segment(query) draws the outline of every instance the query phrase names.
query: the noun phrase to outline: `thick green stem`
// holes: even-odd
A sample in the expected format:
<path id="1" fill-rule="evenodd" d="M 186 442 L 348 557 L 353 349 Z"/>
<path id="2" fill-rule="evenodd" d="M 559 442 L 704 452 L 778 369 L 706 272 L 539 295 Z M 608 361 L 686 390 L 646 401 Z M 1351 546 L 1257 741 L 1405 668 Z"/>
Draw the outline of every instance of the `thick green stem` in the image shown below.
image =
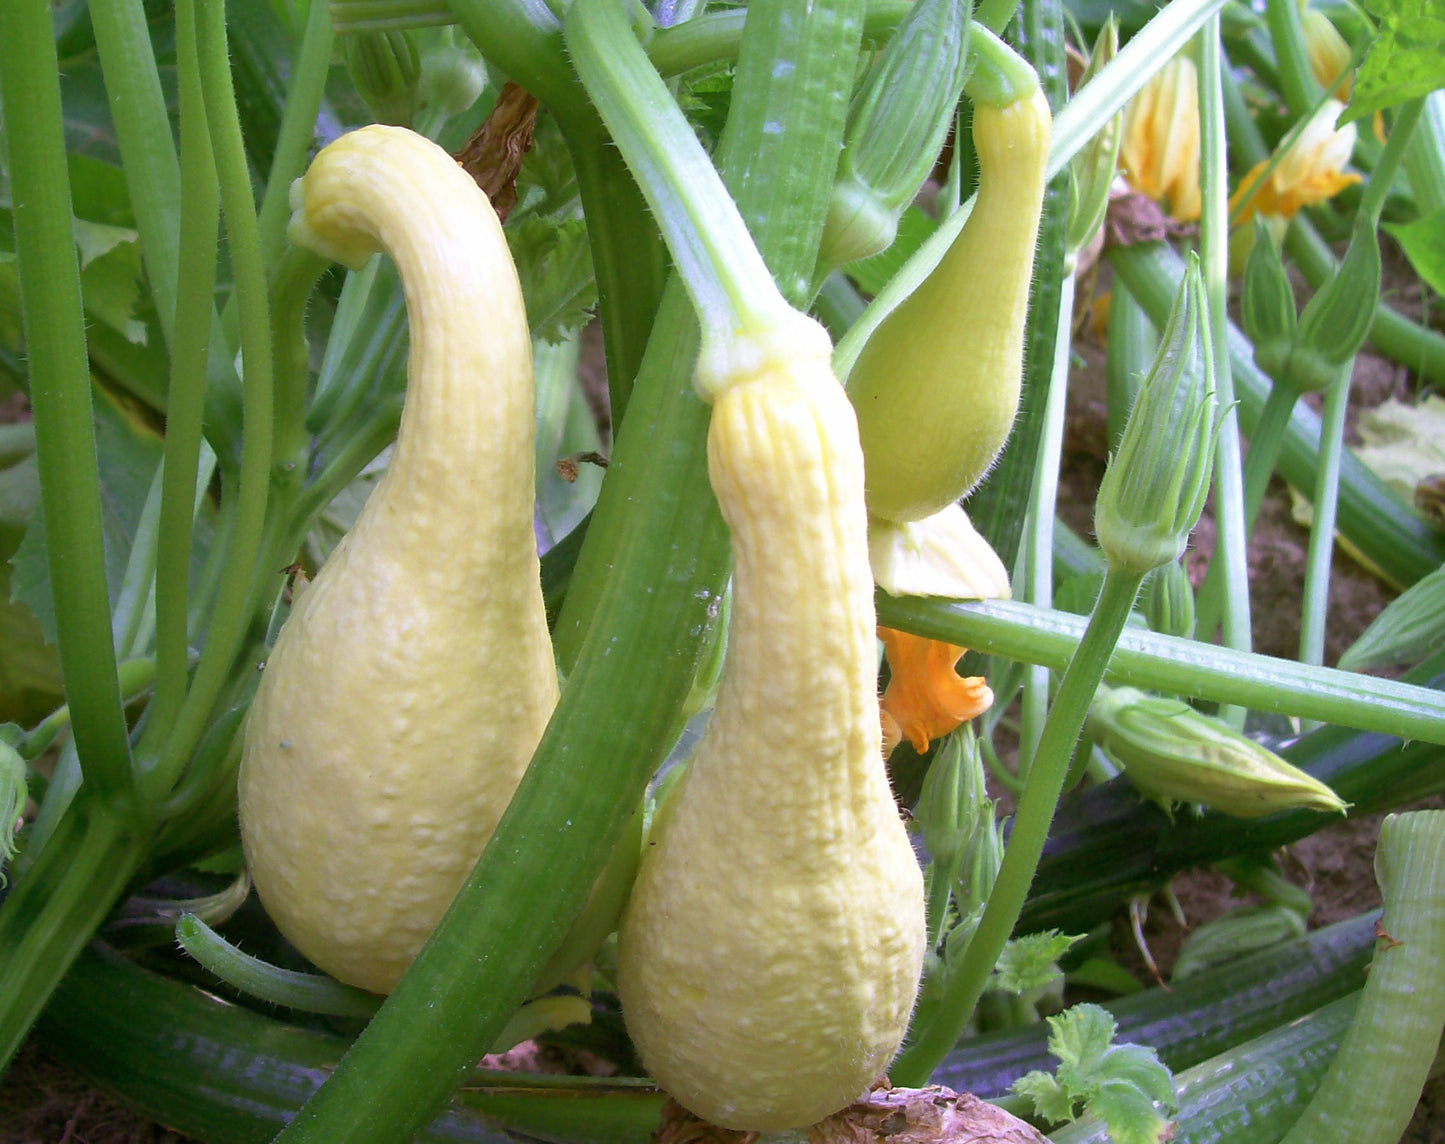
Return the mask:
<path id="1" fill-rule="evenodd" d="M 142 0 L 95 0 L 89 8 L 132 210 L 162 333 L 169 345 L 178 296 L 178 266 L 181 175 Z"/>
<path id="2" fill-rule="evenodd" d="M 1410 142 L 1405 161 L 1411 189 L 1415 197 L 1417 209 L 1422 217 L 1445 209 L 1445 90 L 1437 90 L 1424 97 L 1421 117 Z"/>
<path id="3" fill-rule="evenodd" d="M 71 200 L 63 134 L 58 70 L 49 6 L 36 0 L 19 0 L 0 9 L 0 78 L 21 297 L 30 373 L 36 449 L 60 658 L 75 739 L 89 784 L 118 814 L 135 805 L 136 789 L 117 671 L 102 542 L 102 514 L 78 262 L 72 230 Z"/>
<path id="4" fill-rule="evenodd" d="M 1108 681 L 1196 698 L 1438 743 L 1445 742 L 1445 697 L 1433 690 L 1211 645 L 1130 628 L 1122 635 L 1108 667 Z M 877 597 L 879 624 L 1020 661 L 1061 669 L 1068 664 L 1085 629 L 1082 617 L 1009 601 L 955 602 L 932 599 L 892 597 L 880 592 Z"/>
<path id="5" fill-rule="evenodd" d="M 300 50 L 292 61 L 291 77 L 274 154 L 259 215 L 259 231 L 263 256 L 268 265 L 278 257 L 285 243 L 285 230 L 289 214 L 289 192 L 292 181 L 303 173 L 314 138 L 316 121 L 324 95 L 334 39 L 330 15 L 326 5 L 313 4 L 309 8 Z"/>
<path id="6" fill-rule="evenodd" d="M 1244 524 L 1247 535 L 1252 530 L 1281 449 L 1283 435 L 1292 415 L 1297 398 L 1285 385 L 1275 384 L 1269 391 L 1259 418 L 1249 439 L 1249 448 L 1244 460 Z M 1223 604 L 1221 565 L 1211 564 L 1197 595 L 1197 629 L 1201 635 L 1210 636 L 1219 623 Z"/>
<path id="7" fill-rule="evenodd" d="M 1053 606 L 1053 536 L 1059 472 L 1063 445 L 1067 385 L 1070 360 L 1070 341 L 1066 336 L 1057 339 L 1053 370 L 1043 414 L 1043 432 L 1039 441 L 1028 511 L 1029 538 L 1026 553 L 1024 600 L 1044 608 Z M 1025 779 L 1041 738 L 1048 706 L 1050 671 L 1042 665 L 1031 665 L 1022 698 L 1018 776 Z M 1074 308 L 1074 275 L 1068 274 L 1061 283 L 1058 308 L 1058 328 L 1067 332 Z"/>
<path id="8" fill-rule="evenodd" d="M 793 316 L 750 237 L 745 224 L 694 131 L 646 55 L 622 10 L 609 0 L 578 0 L 569 11 L 564 33 L 571 58 L 652 210 L 701 321 L 704 361 L 699 364 L 700 377 L 713 346 L 723 355 L 739 336 L 765 335 Z"/>
<path id="9" fill-rule="evenodd" d="M 634 379 L 641 363 L 669 269 L 666 254 L 645 201 L 628 173 L 621 155 L 590 108 L 584 117 L 575 117 L 564 122 L 563 129 L 569 145 L 588 230 L 597 285 L 607 371 L 610 413 L 614 434 L 623 422 Z"/>
<path id="10" fill-rule="evenodd" d="M 244 366 L 242 454 L 235 497 L 236 519 L 205 644 L 195 677 L 161 756 L 147 781 L 150 790 L 163 792 L 173 784 L 204 731 L 230 671 L 250 615 L 247 608 L 266 516 L 273 442 L 273 366 L 267 283 L 260 245 L 259 230 L 228 59 L 222 0 L 199 0 L 198 41 L 201 82 L 209 134 L 214 151 L 239 312 L 242 361 Z"/>
<path id="11" fill-rule="evenodd" d="M 1265 7 L 1266 19 L 1279 68 L 1280 89 L 1292 117 L 1298 119 L 1306 115 L 1321 95 L 1321 90 L 1312 73 L 1305 48 L 1300 6 L 1296 0 L 1267 0 Z"/>
<path id="12" fill-rule="evenodd" d="M 1247 540 L 1239 426 L 1235 408 L 1233 379 L 1228 350 L 1228 183 L 1223 96 L 1221 78 L 1223 59 L 1219 41 L 1219 16 L 1211 17 L 1196 42 L 1201 138 L 1201 258 L 1209 309 L 1208 351 L 1213 363 L 1216 402 L 1221 419 L 1213 467 L 1213 494 L 1217 541 L 1211 564 L 1221 566 L 1223 643 L 1238 650 L 1248 651 L 1252 644 L 1248 581 Z M 1244 712 L 1236 710 L 1223 713 L 1232 723 L 1242 727 Z"/>
<path id="13" fill-rule="evenodd" d="M 0 1073 L 6 1068 L 67 968 L 91 937 L 125 889 L 145 854 L 149 834 L 134 819 L 97 806 L 97 798 L 81 796 L 71 805 L 39 858 L 10 892 L 0 913 L 0 1048 Z"/>
<path id="14" fill-rule="evenodd" d="M 504 74 L 525 88 L 564 120 L 571 114 L 585 113 L 585 98 L 568 64 L 563 46 L 561 23 L 545 5 L 524 0 L 451 0 L 452 14 L 465 33 Z"/>
<path id="15" fill-rule="evenodd" d="M 1142 576 L 1109 571 L 1084 636 L 1064 673 L 1016 812 L 1002 862 L 982 918 L 961 963 L 950 969 L 943 1002 L 933 1012 L 934 1020 L 925 1027 L 912 1029 L 910 1042 L 895 1061 L 889 1075 L 896 1085 L 922 1086 L 962 1034 L 1020 914 L 1040 857 L 1087 711 L 1138 592 Z"/>
<path id="16" fill-rule="evenodd" d="M 1328 593 L 1338 499 L 1339 470 L 1353 361 L 1342 368 L 1338 377 L 1325 394 L 1319 459 L 1313 499 L 1313 515 L 1307 551 L 1302 604 L 1299 662 L 1320 666 L 1324 661 L 1325 628 L 1328 609 Z"/>
<path id="17" fill-rule="evenodd" d="M 166 737 L 182 705 L 188 680 L 188 596 L 193 513 L 202 428 L 219 224 L 219 189 L 201 92 L 196 36 L 194 0 L 181 0 L 176 9 L 178 72 L 181 131 L 180 278 L 188 287 L 178 298 L 172 341 L 159 543 L 156 572 L 156 692 L 149 711 L 141 754 Z"/>
<path id="18" fill-rule="evenodd" d="M 387 1142 L 411 1138 L 493 1039 L 563 935 L 616 841 L 648 778 L 667 750 L 691 684 L 726 568 L 726 532 L 708 491 L 704 448 L 708 412 L 692 391 L 688 375 L 698 344 L 686 297 L 675 281 L 666 292 L 558 631 L 578 624 L 569 618 L 578 587 L 591 583 L 593 595 L 575 606 L 586 619 L 574 670 L 531 767 L 467 884 L 405 978 L 337 1070 L 282 1136 L 283 1141 Z M 842 129 L 858 34 L 853 8 L 836 11 L 801 0 L 754 0 L 740 53 L 730 119 L 718 152 L 719 165 L 771 266 L 785 283 L 805 280 L 814 262 Z M 778 134 L 767 127 L 784 119 L 790 130 Z M 790 254 L 800 234 L 813 243 Z"/>

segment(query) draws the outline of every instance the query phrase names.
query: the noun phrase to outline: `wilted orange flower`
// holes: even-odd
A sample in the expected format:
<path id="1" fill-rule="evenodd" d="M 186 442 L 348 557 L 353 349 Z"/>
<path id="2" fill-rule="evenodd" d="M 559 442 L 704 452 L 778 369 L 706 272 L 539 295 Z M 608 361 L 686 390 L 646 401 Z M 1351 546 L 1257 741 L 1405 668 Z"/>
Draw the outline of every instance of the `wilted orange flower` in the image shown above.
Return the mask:
<path id="1" fill-rule="evenodd" d="M 1255 213 L 1289 219 L 1304 207 L 1324 201 L 1350 185 L 1360 181 L 1360 175 L 1343 171 L 1353 152 L 1358 132 L 1353 122 L 1337 130 L 1335 125 L 1344 105 L 1330 98 L 1309 121 L 1267 178 L 1261 178 L 1268 162 L 1259 163 L 1243 177 L 1230 203 L 1232 216 L 1241 201 L 1245 203 L 1236 220 L 1236 225 L 1248 222 Z"/>
<path id="2" fill-rule="evenodd" d="M 887 628 L 880 627 L 877 632 L 884 643 L 891 678 L 882 700 L 885 728 L 890 718 L 919 752 L 926 751 L 931 740 L 942 736 L 987 710 L 992 703 L 993 696 L 983 677 L 960 677 L 953 668 L 966 649 Z"/>
<path id="3" fill-rule="evenodd" d="M 1196 68 L 1187 56 L 1176 56 L 1154 75 L 1126 107 L 1120 153 L 1120 166 L 1133 191 L 1167 205 L 1171 216 L 1180 222 L 1198 219 L 1202 203 L 1199 184 L 1200 127 Z"/>

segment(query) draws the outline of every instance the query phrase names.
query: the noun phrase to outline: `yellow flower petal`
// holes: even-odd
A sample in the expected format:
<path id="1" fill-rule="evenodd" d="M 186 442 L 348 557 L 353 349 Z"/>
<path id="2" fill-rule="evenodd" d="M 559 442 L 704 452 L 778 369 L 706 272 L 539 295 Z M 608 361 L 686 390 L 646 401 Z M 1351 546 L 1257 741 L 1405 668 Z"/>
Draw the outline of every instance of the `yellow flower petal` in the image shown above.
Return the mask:
<path id="1" fill-rule="evenodd" d="M 877 630 L 884 644 L 891 675 L 882 703 L 885 716 L 890 717 L 920 753 L 927 750 L 930 742 L 987 710 L 994 698 L 983 677 L 960 677 L 953 668 L 966 649 L 956 646 L 881 627 Z"/>

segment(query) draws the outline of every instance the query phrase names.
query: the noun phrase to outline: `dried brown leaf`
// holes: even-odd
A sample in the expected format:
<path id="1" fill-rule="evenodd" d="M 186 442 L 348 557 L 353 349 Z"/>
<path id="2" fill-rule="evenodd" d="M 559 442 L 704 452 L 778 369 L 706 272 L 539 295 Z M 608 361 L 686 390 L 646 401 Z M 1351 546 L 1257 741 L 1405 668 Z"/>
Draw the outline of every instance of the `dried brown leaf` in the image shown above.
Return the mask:
<path id="1" fill-rule="evenodd" d="M 535 97 L 514 83 L 508 81 L 503 87 L 493 111 L 454 157 L 490 199 L 500 218 L 504 219 L 517 200 L 515 182 L 524 156 L 531 147 L 539 102 Z"/>

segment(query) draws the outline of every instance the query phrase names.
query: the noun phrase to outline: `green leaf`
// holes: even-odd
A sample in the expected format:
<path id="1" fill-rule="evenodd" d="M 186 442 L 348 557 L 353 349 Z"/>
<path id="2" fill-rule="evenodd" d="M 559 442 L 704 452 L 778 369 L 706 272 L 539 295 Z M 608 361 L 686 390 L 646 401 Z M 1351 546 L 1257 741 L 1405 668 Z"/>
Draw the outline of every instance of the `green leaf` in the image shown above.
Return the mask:
<path id="1" fill-rule="evenodd" d="M 141 512 L 164 448 L 160 436 L 100 387 L 93 387 L 94 415 L 100 472 L 106 571 L 112 602 L 116 596 L 125 571 Z M 24 604 L 38 620 L 47 642 L 54 643 L 56 635 L 43 516 L 37 503 L 29 528 L 12 562 L 11 600 Z"/>
<path id="2" fill-rule="evenodd" d="M 1011 1088 L 1012 1093 L 1030 1098 L 1038 1116 L 1051 1122 L 1062 1122 L 1076 1119 L 1074 1108 L 1076 1102 L 1053 1076 L 1040 1070 L 1034 1070 L 1015 1080 Z"/>
<path id="3" fill-rule="evenodd" d="M 1124 1082 L 1105 1082 L 1089 1102 L 1089 1111 L 1106 1125 L 1112 1144 L 1157 1144 L 1170 1138 L 1170 1122 L 1159 1113 L 1152 1102 L 1136 1088 Z"/>
<path id="4" fill-rule="evenodd" d="M 1366 7 L 1379 25 L 1378 35 L 1359 69 L 1350 103 L 1339 119 L 1340 126 L 1445 86 L 1445 0 L 1366 0 Z"/>
<path id="5" fill-rule="evenodd" d="M 507 227 L 507 237 L 516 264 L 533 335 L 555 344 L 586 323 L 597 300 L 596 286 L 585 224 L 580 218 L 553 223 L 535 215 L 522 218 Z"/>
<path id="6" fill-rule="evenodd" d="M 1117 1027 L 1112 1015 L 1100 1007 L 1084 1002 L 1050 1018 L 1049 1052 L 1061 1061 L 1054 1079 L 1041 1072 L 1030 1073 L 1015 1083 L 1013 1091 L 1031 1098 L 1039 1115 L 1052 1121 L 1075 1120 L 1075 1105 L 1103 1121 L 1114 1144 L 1156 1144 L 1169 1138 L 1170 1124 L 1161 1109 L 1172 1111 L 1176 1106 L 1173 1079 L 1152 1048 L 1130 1044 L 1116 1045 L 1112 1043 Z"/>
<path id="7" fill-rule="evenodd" d="M 1437 295 L 1445 297 L 1445 207 L 1408 224 L 1384 224 L 1384 228 L 1399 242 L 1413 268 Z"/>
<path id="8" fill-rule="evenodd" d="M 30 448 L 18 459 L 9 448 L 0 449 L 6 456 L 0 462 L 7 466 L 0 473 L 0 720 L 31 724 L 57 705 L 61 698 L 62 680 L 56 650 L 46 643 L 39 624 L 25 607 L 9 602 L 11 571 L 8 561 L 22 540 L 24 531 L 39 502 L 39 477 L 33 453 L 33 434 L 29 435 Z M 29 425 L 0 426 L 0 445 L 21 448 Z"/>
<path id="9" fill-rule="evenodd" d="M 1056 929 L 1009 940 L 999 959 L 990 987 L 1011 993 L 1020 994 L 1048 986 L 1062 975 L 1057 962 L 1080 937 L 1060 934 Z"/>

